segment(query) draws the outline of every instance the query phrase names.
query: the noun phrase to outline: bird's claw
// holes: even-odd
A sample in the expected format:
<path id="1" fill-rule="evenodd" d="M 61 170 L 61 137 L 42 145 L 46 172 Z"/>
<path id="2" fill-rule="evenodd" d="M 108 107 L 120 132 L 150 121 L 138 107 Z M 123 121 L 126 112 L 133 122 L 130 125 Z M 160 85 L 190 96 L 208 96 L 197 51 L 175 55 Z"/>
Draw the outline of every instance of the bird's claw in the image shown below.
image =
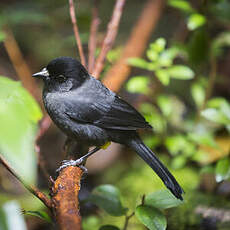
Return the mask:
<path id="1" fill-rule="evenodd" d="M 84 160 L 83 158 L 80 158 L 76 160 L 63 160 L 60 167 L 55 171 L 59 173 L 62 169 L 63 169 L 69 166 L 77 166 L 81 168 L 84 172 L 85 173 L 87 173 L 87 169 L 81 164 L 85 161 Z"/>

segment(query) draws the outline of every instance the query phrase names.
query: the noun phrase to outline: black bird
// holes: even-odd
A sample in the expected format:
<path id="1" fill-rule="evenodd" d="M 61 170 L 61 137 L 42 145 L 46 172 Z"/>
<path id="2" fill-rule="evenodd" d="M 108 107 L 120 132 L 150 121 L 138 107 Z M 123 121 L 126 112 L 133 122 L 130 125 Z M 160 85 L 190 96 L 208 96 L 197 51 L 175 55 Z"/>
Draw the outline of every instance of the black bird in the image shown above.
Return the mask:
<path id="1" fill-rule="evenodd" d="M 87 157 L 101 148 L 102 146 L 111 141 L 125 145 L 131 148 L 154 170 L 174 196 L 182 200 L 182 196 L 183 190 L 173 176 L 150 149 L 141 140 L 137 132 L 138 129 L 152 128 L 139 112 L 113 92 L 107 88 L 98 80 L 91 76 L 81 64 L 80 62 L 70 57 L 61 57 L 53 60 L 40 72 L 32 75 L 36 77 L 43 79 L 44 83 L 43 96 L 43 101 L 46 109 L 51 118 L 58 127 L 70 138 L 80 142 L 88 146 L 96 146 L 95 149 L 76 161 L 72 160 L 64 162 L 60 169 L 69 165 L 80 165 L 85 161 Z"/>

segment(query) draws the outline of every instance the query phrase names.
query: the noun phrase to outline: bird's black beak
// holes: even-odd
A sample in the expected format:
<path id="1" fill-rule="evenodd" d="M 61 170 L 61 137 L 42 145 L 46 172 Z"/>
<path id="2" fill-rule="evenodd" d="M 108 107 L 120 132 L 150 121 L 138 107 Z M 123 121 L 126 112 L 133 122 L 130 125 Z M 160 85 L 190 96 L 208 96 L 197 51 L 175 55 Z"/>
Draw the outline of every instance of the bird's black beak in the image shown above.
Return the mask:
<path id="1" fill-rule="evenodd" d="M 45 68 L 43 68 L 40 72 L 33 74 L 32 77 L 42 78 L 46 78 L 49 77 L 49 73 L 47 69 Z"/>

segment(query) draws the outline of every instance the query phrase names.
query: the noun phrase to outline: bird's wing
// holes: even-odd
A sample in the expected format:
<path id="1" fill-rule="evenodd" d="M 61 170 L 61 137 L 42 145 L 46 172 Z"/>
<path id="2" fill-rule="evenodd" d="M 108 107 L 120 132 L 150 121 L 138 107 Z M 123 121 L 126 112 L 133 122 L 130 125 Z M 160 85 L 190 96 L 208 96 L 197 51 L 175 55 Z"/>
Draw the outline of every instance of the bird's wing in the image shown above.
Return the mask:
<path id="1" fill-rule="evenodd" d="M 126 102 L 117 96 L 116 95 L 111 103 L 105 100 L 96 100 L 92 103 L 80 103 L 76 103 L 77 105 L 66 111 L 67 115 L 73 120 L 83 123 L 89 123 L 99 127 L 107 129 L 124 130 L 135 130 L 143 128 L 152 128 L 146 121 L 144 117 L 134 108 Z"/>

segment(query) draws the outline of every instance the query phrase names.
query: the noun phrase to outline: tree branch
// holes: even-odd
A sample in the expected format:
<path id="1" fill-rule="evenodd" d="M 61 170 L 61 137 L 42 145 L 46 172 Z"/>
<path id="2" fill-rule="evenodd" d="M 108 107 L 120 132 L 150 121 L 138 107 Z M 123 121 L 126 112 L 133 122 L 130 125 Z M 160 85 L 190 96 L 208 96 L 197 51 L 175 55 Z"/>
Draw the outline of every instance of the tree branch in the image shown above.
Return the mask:
<path id="1" fill-rule="evenodd" d="M 92 73 L 94 67 L 95 61 L 95 54 L 97 39 L 97 35 L 98 27 L 100 23 L 100 19 L 98 14 L 98 10 L 99 0 L 94 0 L 94 5 L 92 9 L 92 20 L 90 28 L 90 34 L 88 48 L 89 52 L 88 63 L 88 69 L 89 73 Z"/>
<path id="2" fill-rule="evenodd" d="M 124 5 L 126 0 L 117 0 L 115 5 L 111 19 L 108 25 L 107 32 L 103 41 L 101 50 L 98 57 L 96 61 L 95 68 L 92 74 L 95 78 L 99 78 L 99 76 L 103 68 L 106 56 L 109 50 L 111 49 L 117 34 L 119 24 L 120 20 L 123 10 Z"/>
<path id="3" fill-rule="evenodd" d="M 86 61 L 81 41 L 78 28 L 77 23 L 75 12 L 74 4 L 73 0 L 69 0 L 69 10 L 73 27 L 75 37 L 78 48 L 81 61 L 82 65 L 86 67 Z"/>
<path id="4" fill-rule="evenodd" d="M 83 171 L 78 167 L 69 166 L 63 169 L 54 183 L 52 189 L 51 197 L 53 210 L 58 224 L 61 230 L 81 230 L 81 217 L 79 212 L 79 208 L 78 195 L 80 188 L 80 182 Z"/>
<path id="5" fill-rule="evenodd" d="M 4 33 L 6 34 L 6 38 L 4 41 L 4 45 L 7 52 L 16 72 L 24 87 L 29 91 L 31 95 L 33 95 L 36 100 L 41 103 L 41 97 L 37 87 L 35 79 L 31 77 L 31 73 L 29 68 L 26 62 L 23 57 L 22 53 L 16 40 L 10 28 L 4 28 Z"/>
<path id="6" fill-rule="evenodd" d="M 51 209 L 52 205 L 51 204 L 51 200 L 42 192 L 37 188 L 33 186 L 33 187 L 25 183 L 8 164 L 0 155 L 0 163 L 23 185 L 28 191 L 34 195 L 44 203 L 47 207 L 47 208 Z"/>
<path id="7" fill-rule="evenodd" d="M 109 88 L 114 91 L 118 91 L 124 82 L 128 77 L 131 70 L 131 66 L 129 66 L 127 62 L 128 58 L 133 57 L 141 57 L 144 52 L 146 48 L 147 44 L 152 32 L 156 26 L 157 23 L 161 15 L 165 1 L 161 0 L 148 0 L 144 7 L 140 16 L 137 22 L 134 26 L 130 36 L 126 44 L 120 59 L 113 65 L 107 73 L 102 82 Z"/>

